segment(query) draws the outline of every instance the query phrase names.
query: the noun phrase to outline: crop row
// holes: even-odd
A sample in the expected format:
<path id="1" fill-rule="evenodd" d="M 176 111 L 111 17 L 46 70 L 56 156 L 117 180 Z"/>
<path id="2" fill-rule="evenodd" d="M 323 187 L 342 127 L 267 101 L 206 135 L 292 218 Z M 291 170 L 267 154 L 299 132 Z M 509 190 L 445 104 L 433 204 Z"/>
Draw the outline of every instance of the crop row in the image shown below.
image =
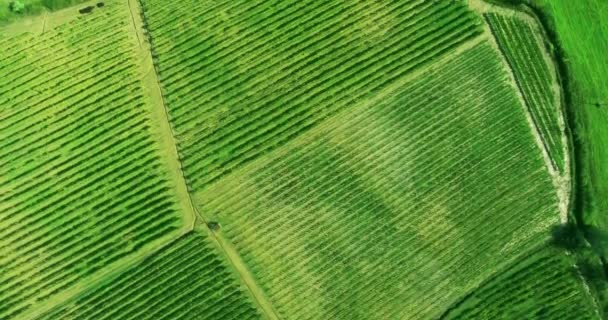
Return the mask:
<path id="1" fill-rule="evenodd" d="M 359 100 L 381 90 L 402 75 L 426 63 L 479 32 L 476 18 L 461 5 L 446 3 L 432 5 L 424 1 L 394 1 L 382 4 L 370 2 L 354 3 L 340 3 L 328 1 L 296 2 L 272 1 L 228 2 L 220 4 L 189 2 L 185 5 L 201 9 L 166 11 L 156 0 L 143 0 L 146 24 L 152 38 L 153 50 L 165 97 L 176 133 L 188 180 L 195 190 L 200 190 L 236 169 L 309 130 L 325 118 L 353 105 Z M 373 21 L 382 32 L 372 41 L 360 29 L 362 22 Z M 229 13 L 230 19 L 217 19 L 223 13 Z M 197 30 L 208 31 L 199 36 Z"/>
<path id="2" fill-rule="evenodd" d="M 560 124 L 560 109 L 551 83 L 555 82 L 546 60 L 543 56 L 543 49 L 535 36 L 535 32 L 527 22 L 514 17 L 505 17 L 498 14 L 487 14 L 486 18 L 492 30 L 514 73 L 515 78 L 535 124 L 540 132 L 548 152 L 557 170 L 563 172 L 566 153 L 562 138 L 564 133 Z"/>
<path id="3" fill-rule="evenodd" d="M 217 256 L 215 247 L 205 239 L 206 235 L 193 232 L 182 237 L 140 263 L 129 268 L 116 277 L 89 289 L 72 301 L 66 301 L 65 306 L 59 306 L 39 319 L 71 318 L 84 319 L 168 319 L 219 318 L 226 319 L 257 319 L 259 316 L 249 299 L 235 281 L 233 274 L 225 266 L 225 262 Z"/>
<path id="4" fill-rule="evenodd" d="M 31 35 L 16 37 L 11 45 L 0 49 L 0 54 L 15 63 L 0 65 L 0 70 L 11 74 L 10 81 L 4 77 L 0 82 L 2 100 L 0 110 L 0 135 L 7 138 L 0 141 L 0 221 L 0 244 L 2 271 L 0 286 L 0 319 L 12 319 L 72 287 L 80 281 L 162 237 L 174 233 L 180 225 L 179 214 L 176 210 L 175 197 L 169 183 L 150 129 L 149 111 L 144 103 L 143 90 L 134 55 L 135 43 L 124 28 L 130 21 L 129 12 L 112 0 L 108 8 L 38 36 Z"/>
<path id="5" fill-rule="evenodd" d="M 529 317 L 552 319 L 556 318 L 583 319 L 594 319 L 595 315 L 590 311 L 594 308 L 588 305 L 589 301 L 577 275 L 574 271 L 574 266 L 564 252 L 551 248 L 543 247 L 527 255 L 513 265 L 505 272 L 492 279 L 473 292 L 462 301 L 444 315 L 443 319 L 499 319 Z"/>
<path id="6" fill-rule="evenodd" d="M 222 223 L 226 236 L 230 238 L 280 315 L 285 318 L 310 319 L 433 318 L 516 254 L 544 239 L 545 227 L 557 221 L 555 192 L 526 122 L 523 110 L 510 86 L 497 56 L 488 45 L 480 45 L 467 51 L 447 64 L 406 83 L 377 102 L 343 110 L 281 148 L 268 153 L 200 193 L 201 210 Z"/>

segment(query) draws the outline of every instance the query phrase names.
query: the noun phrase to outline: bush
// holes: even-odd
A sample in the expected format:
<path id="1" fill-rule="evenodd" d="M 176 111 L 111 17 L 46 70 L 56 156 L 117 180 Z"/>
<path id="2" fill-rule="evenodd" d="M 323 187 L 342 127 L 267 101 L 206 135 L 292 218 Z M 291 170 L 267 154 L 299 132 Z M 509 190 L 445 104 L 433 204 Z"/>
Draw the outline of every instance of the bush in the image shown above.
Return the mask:
<path id="1" fill-rule="evenodd" d="M 21 13 L 23 12 L 25 8 L 25 4 L 21 1 L 20 0 L 16 0 L 11 2 L 10 1 L 9 7 L 11 11 L 17 13 Z"/>
<path id="2" fill-rule="evenodd" d="M 556 247 L 561 248 L 572 251 L 579 249 L 584 246 L 584 242 L 582 236 L 576 226 L 575 224 L 569 223 L 567 224 L 562 224 L 554 226 L 551 232 L 552 237 L 551 244 Z"/>

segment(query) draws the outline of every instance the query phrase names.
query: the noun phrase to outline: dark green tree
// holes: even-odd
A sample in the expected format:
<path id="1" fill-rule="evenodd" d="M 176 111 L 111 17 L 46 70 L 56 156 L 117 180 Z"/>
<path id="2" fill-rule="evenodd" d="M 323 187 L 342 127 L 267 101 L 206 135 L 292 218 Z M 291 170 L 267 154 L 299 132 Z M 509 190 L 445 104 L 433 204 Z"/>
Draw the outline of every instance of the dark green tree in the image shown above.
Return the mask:
<path id="1" fill-rule="evenodd" d="M 21 1 L 20 0 L 16 0 L 11 2 L 10 2 L 9 6 L 11 11 L 17 13 L 21 13 L 23 12 L 25 8 L 25 4 Z"/>
<path id="2" fill-rule="evenodd" d="M 551 244 L 557 247 L 572 251 L 579 249 L 584 246 L 584 242 L 581 234 L 577 228 L 573 223 L 555 225 L 551 231 L 552 238 L 551 239 Z"/>

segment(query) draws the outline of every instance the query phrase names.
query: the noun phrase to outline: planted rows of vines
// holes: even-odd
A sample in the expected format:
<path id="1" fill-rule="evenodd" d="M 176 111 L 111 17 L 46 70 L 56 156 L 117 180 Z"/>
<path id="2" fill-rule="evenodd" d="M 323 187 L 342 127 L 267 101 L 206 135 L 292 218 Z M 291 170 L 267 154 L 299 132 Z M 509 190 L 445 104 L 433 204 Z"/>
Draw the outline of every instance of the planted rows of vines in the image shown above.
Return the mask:
<path id="1" fill-rule="evenodd" d="M 173 6 L 159 0 L 141 0 L 147 28 L 151 35 L 154 56 L 188 180 L 193 190 L 200 190 L 254 159 L 302 134 L 326 118 L 378 92 L 405 74 L 431 61 L 466 40 L 480 33 L 479 19 L 462 4 L 450 1 L 439 2 L 416 0 L 378 2 L 374 1 L 293 0 L 181 1 Z"/>
<path id="2" fill-rule="evenodd" d="M 333 117 L 282 147 L 259 158 L 197 194 L 202 212 L 221 222 L 223 232 L 231 239 L 283 319 L 432 319 L 519 253 L 543 240 L 550 225 L 557 223 L 556 194 L 515 93 L 509 85 L 497 55 L 489 45 L 483 44 L 469 50 L 446 65 L 403 85 L 397 90 L 372 103 L 363 103 Z"/>
<path id="3" fill-rule="evenodd" d="M 216 319 L 235 320 L 260 319 L 260 317 L 241 287 L 235 283 L 236 278 L 217 255 L 216 248 L 209 243 L 207 236 L 192 231 L 138 264 L 132 266 L 118 276 L 84 292 L 72 301 L 68 301 L 63 305 L 42 316 L 39 320 L 71 319 L 111 320 L 144 319 L 167 320 Z"/>
<path id="4" fill-rule="evenodd" d="M 548 152 L 557 170 L 563 173 L 566 155 L 562 138 L 564 134 L 561 128 L 559 114 L 561 113 L 555 97 L 555 91 L 552 87 L 553 79 L 549 66 L 543 56 L 543 50 L 530 24 L 525 21 L 515 17 L 505 17 L 498 14 L 486 14 L 486 18 L 502 50 L 514 73 L 515 79 L 522 93 L 535 124 L 540 132 Z"/>
<path id="5" fill-rule="evenodd" d="M 472 294 L 441 318 L 446 320 L 467 319 L 578 319 L 597 319 L 597 315 L 593 313 L 594 306 L 590 303 L 590 298 L 584 288 L 571 258 L 561 251 L 550 248 L 543 248 L 524 257 L 505 272 L 492 279 L 476 290 Z"/>
<path id="6" fill-rule="evenodd" d="M 156 153 L 157 147 L 149 129 L 148 112 L 142 98 L 143 93 L 133 52 L 134 40 L 130 38 L 128 13 L 108 1 L 106 8 L 43 35 L 28 35 L 0 40 L 1 74 L 10 76 L 0 78 L 0 202 L 0 319 L 12 319 L 72 287 L 79 282 L 153 241 L 171 233 L 181 225 L 173 194 L 166 180 L 166 171 Z"/>

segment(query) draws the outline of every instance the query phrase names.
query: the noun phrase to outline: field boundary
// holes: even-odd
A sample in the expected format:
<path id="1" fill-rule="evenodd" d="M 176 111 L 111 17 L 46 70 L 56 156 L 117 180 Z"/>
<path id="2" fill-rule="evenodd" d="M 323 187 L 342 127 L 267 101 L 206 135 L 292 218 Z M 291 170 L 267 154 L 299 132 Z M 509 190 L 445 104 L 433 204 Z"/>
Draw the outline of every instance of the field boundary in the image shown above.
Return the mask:
<path id="1" fill-rule="evenodd" d="M 142 59 L 138 64 L 141 69 L 142 81 L 147 92 L 147 98 L 154 124 L 155 137 L 161 146 L 160 151 L 163 159 L 169 170 L 171 181 L 175 188 L 175 192 L 178 198 L 181 209 L 184 214 L 183 219 L 184 224 L 183 229 L 186 232 L 194 229 L 197 219 L 195 208 L 191 199 L 187 181 L 183 170 L 182 163 L 177 147 L 174 132 L 169 117 L 164 98 L 151 53 L 145 42 L 145 36 L 143 30 L 139 27 L 143 26 L 140 15 L 134 14 L 133 6 L 138 9 L 137 0 L 127 0 L 127 5 L 131 18 L 133 30 L 136 36 L 140 50 L 139 54 Z"/>
<path id="2" fill-rule="evenodd" d="M 162 90 L 162 85 L 158 77 L 159 73 L 156 65 L 153 61 L 152 55 L 154 51 L 153 39 L 149 32 L 145 32 L 136 26 L 136 21 L 140 21 L 142 28 L 145 28 L 145 15 L 143 11 L 141 2 L 138 0 L 128 0 L 130 13 L 135 27 L 136 33 L 142 33 L 143 37 L 148 40 L 147 55 L 151 64 L 155 81 L 156 91 L 159 95 L 164 115 L 164 119 L 168 127 L 173 146 L 178 164 L 182 183 L 186 190 L 189 205 L 192 211 L 192 223 L 189 230 L 194 230 L 198 221 L 207 226 L 208 222 L 198 211 L 191 196 L 191 192 L 187 179 L 183 170 L 182 161 L 179 153 L 177 141 L 175 138 L 175 132 L 172 126 L 168 109 Z M 257 305 L 259 310 L 269 319 L 280 319 L 278 315 L 262 290 L 257 284 L 254 278 L 234 247 L 220 234 L 209 230 L 207 233 L 224 255 L 234 271 L 238 274 L 242 282 L 248 290 Z M 133 12 L 132 5 L 134 3 L 139 11 L 138 18 Z M 138 36 L 142 48 L 146 47 Z"/>

